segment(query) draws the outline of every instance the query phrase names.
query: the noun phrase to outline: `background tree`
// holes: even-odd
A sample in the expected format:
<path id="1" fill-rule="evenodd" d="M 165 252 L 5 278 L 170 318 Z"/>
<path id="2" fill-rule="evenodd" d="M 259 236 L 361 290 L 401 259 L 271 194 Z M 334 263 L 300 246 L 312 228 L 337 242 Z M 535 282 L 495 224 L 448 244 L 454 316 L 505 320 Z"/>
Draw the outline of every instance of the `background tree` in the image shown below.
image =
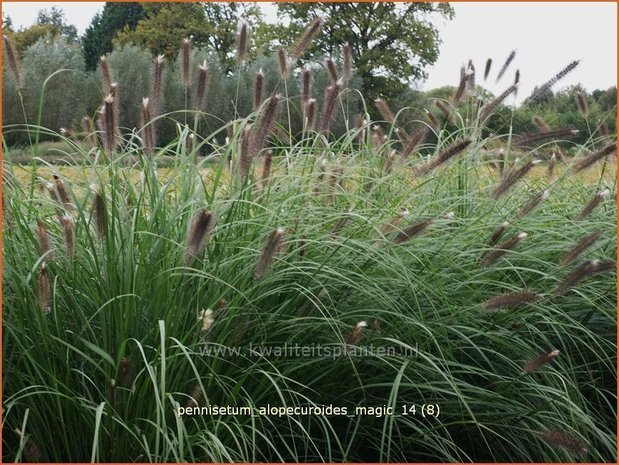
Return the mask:
<path id="1" fill-rule="evenodd" d="M 4 33 L 11 32 L 13 32 L 13 24 L 12 20 L 9 16 L 4 13 L 2 13 L 2 29 Z"/>
<path id="2" fill-rule="evenodd" d="M 37 14 L 36 24 L 41 25 L 50 25 L 56 27 L 60 34 L 69 42 L 75 42 L 78 38 L 78 34 L 76 26 L 67 23 L 64 11 L 56 6 L 52 6 L 51 8 L 39 10 Z"/>
<path id="3" fill-rule="evenodd" d="M 22 54 L 41 39 L 46 38 L 52 39 L 59 36 L 63 37 L 67 43 L 76 43 L 78 39 L 77 28 L 73 25 L 67 23 L 64 11 L 56 6 L 46 9 L 42 9 L 38 11 L 35 24 L 25 28 L 14 30 L 11 18 L 7 16 L 3 16 L 3 32 L 9 35 L 13 41 L 19 53 Z"/>
<path id="4" fill-rule="evenodd" d="M 371 99 L 381 96 L 390 99 L 404 91 L 412 82 L 427 77 L 426 68 L 438 59 L 440 41 L 438 31 L 432 22 L 438 16 L 450 20 L 453 16 L 453 10 L 448 3 L 428 3 L 424 2 L 406 3 L 279 3 L 277 7 L 284 20 L 290 20 L 290 29 L 278 28 L 279 37 L 273 37 L 284 45 L 291 45 L 305 26 L 317 15 L 323 17 L 325 21 L 322 31 L 316 38 L 303 58 L 316 58 L 324 55 L 339 57 L 341 44 L 347 42 L 352 46 L 354 69 L 362 80 L 362 89 L 366 97 Z"/>
<path id="5" fill-rule="evenodd" d="M 253 4 L 229 3 L 192 3 L 162 3 L 144 4 L 144 17 L 139 21 L 134 29 L 126 28 L 119 32 L 114 41 L 117 45 L 132 43 L 148 49 L 154 54 L 164 54 L 169 58 L 173 58 L 177 54 L 181 40 L 186 37 L 191 37 L 195 47 L 206 47 L 214 52 L 223 68 L 229 71 L 233 68 L 237 29 L 240 20 L 244 20 L 254 27 L 261 19 L 260 10 Z"/>
<path id="6" fill-rule="evenodd" d="M 138 3 L 130 3 L 106 2 L 106 3 L 101 13 L 97 13 L 93 18 L 90 25 L 86 30 L 82 40 L 84 57 L 87 70 L 95 71 L 100 56 L 108 53 L 113 50 L 113 39 L 119 31 L 125 29 L 130 30 L 135 28 L 139 20 L 144 17 L 145 13 L 142 4 Z"/>

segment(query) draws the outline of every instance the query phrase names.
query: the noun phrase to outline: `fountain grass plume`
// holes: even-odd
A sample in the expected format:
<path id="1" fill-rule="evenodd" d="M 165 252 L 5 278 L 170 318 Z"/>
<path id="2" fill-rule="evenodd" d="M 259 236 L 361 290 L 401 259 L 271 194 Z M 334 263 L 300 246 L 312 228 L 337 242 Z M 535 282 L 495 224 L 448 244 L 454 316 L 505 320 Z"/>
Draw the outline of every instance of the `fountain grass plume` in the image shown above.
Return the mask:
<path id="1" fill-rule="evenodd" d="M 593 211 L 596 208 L 607 198 L 611 195 L 609 190 L 604 190 L 594 195 L 592 199 L 586 204 L 580 212 L 576 219 L 578 220 L 582 220 L 589 216 Z"/>
<path id="2" fill-rule="evenodd" d="M 485 65 L 484 74 L 484 81 L 486 81 L 489 75 L 491 69 L 492 63 L 493 62 L 492 58 L 488 58 Z"/>
<path id="3" fill-rule="evenodd" d="M 62 227 L 63 240 L 64 240 L 66 256 L 72 261 L 75 257 L 76 252 L 75 243 L 75 223 L 72 217 L 65 215 L 60 218 L 60 222 Z"/>
<path id="4" fill-rule="evenodd" d="M 333 83 L 337 83 L 339 78 L 337 68 L 333 59 L 329 58 L 328 58 L 325 63 L 330 77 L 332 82 Z"/>
<path id="5" fill-rule="evenodd" d="M 311 85 L 312 75 L 311 70 L 308 65 L 303 69 L 302 78 L 302 104 L 305 104 L 311 97 Z"/>
<path id="6" fill-rule="evenodd" d="M 273 154 L 271 150 L 269 150 L 264 154 L 263 165 L 261 180 L 261 189 L 267 189 L 268 185 L 270 179 L 273 159 Z"/>
<path id="7" fill-rule="evenodd" d="M 498 308 L 512 309 L 516 308 L 539 301 L 543 296 L 539 293 L 528 291 L 522 291 L 518 292 L 514 292 L 494 297 L 486 301 L 482 305 L 484 309 L 500 309 Z"/>
<path id="8" fill-rule="evenodd" d="M 536 115 L 532 117 L 532 121 L 537 127 L 540 132 L 545 133 L 550 132 L 551 130 L 550 126 L 539 116 Z"/>
<path id="9" fill-rule="evenodd" d="M 209 83 L 209 71 L 208 66 L 206 60 L 204 60 L 203 63 L 198 66 L 198 77 L 196 89 L 194 108 L 199 111 L 203 108 L 208 87 Z"/>
<path id="10" fill-rule="evenodd" d="M 492 198 L 496 200 L 503 196 L 507 191 L 527 174 L 538 162 L 531 160 L 519 168 L 513 167 L 506 173 L 501 181 L 496 185 L 491 194 Z"/>
<path id="11" fill-rule="evenodd" d="M 3 34 L 3 48 L 6 55 L 8 66 L 13 78 L 16 89 L 21 90 L 24 85 L 23 71 L 20 58 L 13 41 L 6 35 Z"/>
<path id="12" fill-rule="evenodd" d="M 102 55 L 99 61 L 99 65 L 103 87 L 103 93 L 107 94 L 111 92 L 111 85 L 113 81 L 112 77 L 112 73 L 110 68 L 108 59 L 106 55 Z"/>
<path id="13" fill-rule="evenodd" d="M 547 189 L 540 192 L 534 196 L 518 210 L 517 214 L 517 218 L 521 219 L 530 213 L 535 209 L 550 196 L 550 191 Z"/>
<path id="14" fill-rule="evenodd" d="M 592 246 L 601 238 L 603 233 L 600 229 L 596 231 L 583 237 L 572 247 L 563 254 L 559 262 L 562 265 L 566 265 L 573 261 L 581 255 L 588 249 Z"/>
<path id="15" fill-rule="evenodd" d="M 347 42 L 342 45 L 342 75 L 345 82 L 349 82 L 351 80 L 353 72 L 353 67 L 352 50 L 350 44 Z"/>
<path id="16" fill-rule="evenodd" d="M 538 96 L 550 89 L 551 87 L 577 67 L 581 60 L 575 60 L 571 62 L 553 77 L 545 83 L 532 92 L 532 93 L 524 102 L 533 102 L 537 96 Z"/>
<path id="17" fill-rule="evenodd" d="M 277 57 L 279 73 L 281 79 L 285 80 L 288 78 L 289 70 L 289 59 L 286 50 L 281 47 L 277 51 Z"/>
<path id="18" fill-rule="evenodd" d="M 240 140 L 239 149 L 239 176 L 243 179 L 248 177 L 251 169 L 252 161 L 252 155 L 250 152 L 251 128 L 247 126 L 243 128 Z"/>
<path id="19" fill-rule="evenodd" d="M 470 139 L 465 139 L 454 143 L 445 149 L 425 164 L 416 168 L 416 174 L 423 175 L 429 173 L 455 156 L 459 154 L 469 147 L 472 142 Z"/>
<path id="20" fill-rule="evenodd" d="M 338 96 L 339 96 L 342 86 L 342 81 L 337 81 L 337 82 L 329 86 L 325 90 L 323 104 L 323 109 L 322 118 L 320 124 L 320 132 L 328 132 L 331 124 L 335 116 L 335 110 Z"/>
<path id="21" fill-rule="evenodd" d="M 312 131 L 315 129 L 316 111 L 316 99 L 311 98 L 304 104 L 304 117 L 307 130 Z"/>
<path id="22" fill-rule="evenodd" d="M 244 21 L 239 25 L 239 29 L 237 35 L 236 60 L 238 65 L 242 66 L 246 63 L 247 55 L 249 44 L 249 40 L 250 28 L 248 24 Z"/>
<path id="23" fill-rule="evenodd" d="M 94 220 L 95 231 L 98 239 L 101 241 L 104 241 L 107 233 L 107 229 L 106 208 L 105 200 L 102 194 L 97 190 L 95 190 L 93 200 L 92 209 L 92 213 Z"/>
<path id="24" fill-rule="evenodd" d="M 511 84 L 504 92 L 494 99 L 487 104 L 482 107 L 479 118 L 481 122 L 485 122 L 493 113 L 495 109 L 507 99 L 511 94 L 516 92 L 519 84 Z"/>
<path id="25" fill-rule="evenodd" d="M 298 40 L 293 48 L 291 55 L 294 60 L 296 60 L 300 58 L 305 50 L 308 48 L 314 38 L 320 31 L 324 23 L 323 18 L 316 16 L 308 26 Z"/>
<path id="26" fill-rule="evenodd" d="M 140 131 L 142 140 L 142 144 L 145 154 L 152 155 L 154 151 L 155 143 L 154 127 L 152 121 L 152 117 L 148 98 L 143 98 L 141 107 L 140 122 L 141 127 Z"/>
<path id="27" fill-rule="evenodd" d="M 192 83 L 191 62 L 191 38 L 184 38 L 181 42 L 181 48 L 180 52 L 181 58 L 181 82 L 182 86 L 186 89 L 190 87 Z"/>
<path id="28" fill-rule="evenodd" d="M 531 373 L 537 371 L 547 364 L 556 360 L 559 354 L 559 350 L 552 350 L 552 351 L 545 353 L 539 355 L 526 362 L 523 368 L 525 373 Z"/>
<path id="29" fill-rule="evenodd" d="M 603 159 L 616 152 L 616 145 L 617 144 L 613 143 L 589 155 L 581 157 L 576 159 L 573 165 L 574 172 L 579 172 L 589 167 L 599 161 Z"/>
<path id="30" fill-rule="evenodd" d="M 381 98 L 377 98 L 374 102 L 376 107 L 386 122 L 391 124 L 395 124 L 395 116 L 389 107 L 389 106 L 385 100 Z"/>
<path id="31" fill-rule="evenodd" d="M 564 278 L 557 286 L 554 291 L 554 295 L 563 295 L 571 289 L 577 284 L 589 277 L 597 273 L 612 271 L 615 271 L 616 267 L 616 263 L 613 261 L 608 261 L 590 260 L 583 263 L 577 267 Z"/>
<path id="32" fill-rule="evenodd" d="M 540 432 L 539 434 L 542 439 L 551 446 L 569 451 L 569 452 L 579 454 L 588 452 L 587 444 L 580 438 L 572 434 L 569 434 L 563 431 L 552 429 L 547 429 Z"/>
<path id="33" fill-rule="evenodd" d="M 496 245 L 507 229 L 509 228 L 510 224 L 509 222 L 505 221 L 505 222 L 495 229 L 489 238 L 487 242 L 488 246 L 492 247 L 492 246 Z"/>
<path id="34" fill-rule="evenodd" d="M 252 158 L 258 155 L 260 151 L 264 148 L 268 137 L 272 132 L 276 122 L 279 111 L 280 102 L 281 98 L 279 94 L 274 94 L 263 104 L 254 129 L 253 128 L 249 149 L 249 153 Z"/>
<path id="35" fill-rule="evenodd" d="M 213 212 L 203 209 L 196 213 L 191 222 L 187 235 L 184 262 L 186 266 L 190 265 L 192 261 L 200 256 L 203 252 L 214 225 Z"/>
<path id="36" fill-rule="evenodd" d="M 567 139 L 572 138 L 578 135 L 579 131 L 571 128 L 563 128 L 561 129 L 544 131 L 540 133 L 525 134 L 514 137 L 514 144 L 519 147 L 528 148 L 531 144 L 551 139 Z"/>
<path id="37" fill-rule="evenodd" d="M 482 256 L 481 264 L 485 267 L 489 267 L 494 264 L 509 251 L 510 251 L 524 239 L 529 235 L 525 232 L 520 232 L 509 239 L 495 246 L 495 248 L 488 251 Z"/>
<path id="38" fill-rule="evenodd" d="M 261 105 L 263 100 L 264 90 L 264 74 L 261 68 L 256 74 L 254 78 L 253 89 L 253 110 L 255 111 L 259 109 Z"/>
<path id="39" fill-rule="evenodd" d="M 255 266 L 253 275 L 256 279 L 260 279 L 265 275 L 277 254 L 278 254 L 282 244 L 284 233 L 284 228 L 276 228 L 268 236 L 259 258 Z"/>
<path id="40" fill-rule="evenodd" d="M 37 232 L 39 251 L 41 257 L 45 257 L 45 260 L 49 261 L 53 260 L 53 250 L 49 234 L 47 227 L 43 221 L 37 218 Z"/>
<path id="41" fill-rule="evenodd" d="M 164 55 L 158 55 L 154 61 L 152 76 L 152 88 L 150 100 L 151 104 L 151 111 L 154 116 L 158 115 L 160 110 L 160 105 L 163 86 L 163 75 L 165 63 L 165 59 Z"/>
<path id="42" fill-rule="evenodd" d="M 500 70 L 498 74 L 495 82 L 498 83 L 504 75 L 516 56 L 516 50 L 512 50 L 509 54 Z"/>

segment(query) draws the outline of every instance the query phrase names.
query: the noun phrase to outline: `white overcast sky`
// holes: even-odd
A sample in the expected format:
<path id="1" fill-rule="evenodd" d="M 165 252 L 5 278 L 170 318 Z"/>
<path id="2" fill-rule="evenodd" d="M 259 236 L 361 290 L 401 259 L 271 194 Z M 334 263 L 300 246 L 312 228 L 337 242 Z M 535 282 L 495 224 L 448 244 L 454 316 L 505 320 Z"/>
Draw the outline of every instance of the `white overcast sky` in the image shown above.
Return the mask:
<path id="1" fill-rule="evenodd" d="M 443 43 L 440 49 L 440 57 L 433 67 L 429 69 L 429 79 L 420 86 L 425 89 L 448 85 L 457 85 L 460 65 L 471 58 L 475 64 L 478 76 L 482 75 L 486 59 L 493 58 L 493 70 L 495 74 L 511 50 L 517 49 L 516 57 L 505 80 L 511 80 L 516 69 L 520 69 L 521 75 L 520 99 L 529 94 L 534 85 L 544 83 L 574 59 L 582 59 L 580 65 L 556 86 L 555 90 L 568 85 L 582 83 L 587 90 L 604 89 L 617 84 L 617 5 L 613 2 L 546 3 L 542 2 L 515 3 L 510 2 L 452 3 L 456 13 L 453 21 L 439 21 L 438 25 Z M 63 9 L 69 23 L 76 25 L 80 33 L 84 31 L 95 13 L 103 7 L 104 2 L 2 2 L 2 11 L 10 16 L 16 27 L 28 26 L 35 21 L 37 10 L 55 5 Z M 275 7 L 269 4 L 261 4 L 269 22 L 275 18 Z M 486 85 L 493 92 L 501 91 L 506 83 Z M 490 84 L 495 82 L 491 74 Z"/>

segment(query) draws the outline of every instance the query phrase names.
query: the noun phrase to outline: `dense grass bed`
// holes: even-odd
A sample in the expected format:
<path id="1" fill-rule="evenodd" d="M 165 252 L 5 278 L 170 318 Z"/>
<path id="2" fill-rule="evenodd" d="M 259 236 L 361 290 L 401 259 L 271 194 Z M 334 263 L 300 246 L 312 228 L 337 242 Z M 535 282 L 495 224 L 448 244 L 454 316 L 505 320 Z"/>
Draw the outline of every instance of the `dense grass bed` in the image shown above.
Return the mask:
<path id="1" fill-rule="evenodd" d="M 522 179 L 497 201 L 490 194 L 501 178 L 479 154 L 483 142 L 474 142 L 456 159 L 423 176 L 412 168 L 422 163 L 415 157 L 387 172 L 385 152 L 357 142 L 353 132 L 326 150 L 320 136 L 274 151 L 272 176 L 262 180 L 263 156 L 255 160 L 249 177 L 239 177 L 237 143 L 221 147 L 219 161 L 206 170 L 182 149 L 163 175 L 158 169 L 158 156 L 145 157 L 135 148 L 86 170 L 88 176 L 69 174 L 54 181 L 49 170 L 34 167 L 27 182 L 11 174 L 15 167 L 5 161 L 3 250 L 4 460 L 99 461 L 478 461 L 615 461 L 616 340 L 615 276 L 608 272 L 591 274 L 556 296 L 556 287 L 576 268 L 592 258 L 605 263 L 615 259 L 615 203 L 607 198 L 586 219 L 576 219 L 585 204 L 605 188 L 614 192 L 614 181 L 585 182 L 567 170 L 554 177 L 535 176 Z M 349 347 L 339 355 L 274 357 L 249 351 L 252 347 L 278 347 L 283 345 Z M 262 406 L 346 406 L 350 415 L 260 415 Z M 175 415 L 179 407 L 250 406 L 254 415 Z M 536 300 L 510 308 L 487 309 L 483 304 L 496 296 L 521 291 L 537 292 Z M 601 237 L 573 262 L 561 264 L 561 257 L 582 238 L 598 231 Z M 522 231 L 529 235 L 489 265 L 488 254 Z M 393 406 L 395 415 L 354 415 L 357 406 Z M 550 197 L 519 220 L 519 209 L 545 188 Z M 68 192 L 68 202 L 60 204 L 46 190 L 45 181 Z M 354 347 L 391 350 L 387 355 L 352 356 Z M 487 241 L 506 220 L 510 224 L 493 248 Z M 284 230 L 270 257 L 267 243 L 278 227 Z M 208 352 L 214 348 L 238 347 L 238 355 Z M 207 222 L 212 228 L 202 250 L 201 236 Z M 41 230 L 49 233 L 50 246 L 41 245 Z M 122 159 L 137 159 L 132 171 Z M 419 234 L 408 227 L 419 223 Z"/>
<path id="2" fill-rule="evenodd" d="M 341 63 L 327 62 L 330 73 L 320 102 L 312 96 L 315 67 L 293 69 L 323 20 L 315 18 L 289 57 L 285 49 L 276 51 L 278 75 L 251 74 L 245 66 L 248 25 L 240 25 L 236 77 L 213 76 L 228 85 L 236 78 L 236 101 L 216 103 L 233 107 L 234 117 L 212 129 L 214 114 L 203 112 L 210 71 L 188 39 L 183 39 L 177 63 L 168 68 L 163 56 L 154 59 L 152 93 L 139 104 L 140 128 L 119 128 L 119 112 L 136 90 L 117 86 L 107 56 L 100 59 L 102 102 L 96 114 L 83 117 L 80 130 L 42 128 L 47 78 L 41 87 L 36 121 L 3 125 L 3 351 L 2 460 L 10 462 L 616 462 L 616 138 L 604 121 L 592 121 L 582 94 L 578 103 L 588 131 L 574 143 L 574 128 L 556 128 L 534 116 L 535 134 L 513 134 L 514 109 L 506 107 L 518 90 L 520 75 L 496 98 L 476 82 L 474 65 L 470 60 L 451 99 L 433 99 L 431 108 L 404 108 L 395 115 L 380 97 L 373 102 L 384 121 L 372 121 L 366 100 L 353 88 L 352 48 L 343 43 Z M 12 39 L 3 37 L 9 75 L 24 116 L 27 90 Z M 183 108 L 162 109 L 164 76 L 176 85 Z M 578 65 L 575 60 L 524 101 L 535 111 L 535 99 Z M 243 82 L 253 82 L 252 101 L 238 102 Z M 28 148 L 8 147 L 10 139 L 28 141 Z M 348 105 L 354 96 L 361 114 Z M 497 76 L 504 75 L 514 51 Z"/>

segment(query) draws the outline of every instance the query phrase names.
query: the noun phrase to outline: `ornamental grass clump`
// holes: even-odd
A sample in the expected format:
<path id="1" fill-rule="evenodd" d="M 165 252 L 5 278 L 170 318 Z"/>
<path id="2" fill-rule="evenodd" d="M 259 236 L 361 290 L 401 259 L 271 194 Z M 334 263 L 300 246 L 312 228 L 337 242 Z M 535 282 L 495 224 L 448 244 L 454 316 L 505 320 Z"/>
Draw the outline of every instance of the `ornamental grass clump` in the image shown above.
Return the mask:
<path id="1" fill-rule="evenodd" d="M 231 71 L 220 75 L 215 57 L 184 40 L 176 61 L 144 57 L 145 87 L 129 88 L 113 53 L 103 61 L 114 68 L 102 90 L 96 130 L 89 117 L 79 135 L 70 124 L 62 136 L 57 128 L 5 127 L 5 131 L 45 131 L 69 146 L 63 162 L 50 170 L 44 146 L 33 145 L 32 165 L 18 165 L 8 138 L 3 151 L 3 458 L 6 462 L 308 463 L 615 462 L 616 450 L 616 374 L 616 222 L 615 181 L 610 158 L 614 133 L 602 138 L 596 126 L 583 145 L 537 123 L 538 133 L 512 134 L 510 107 L 486 97 L 483 84 L 495 80 L 492 64 L 465 63 L 453 103 L 435 99 L 409 106 L 393 99 L 393 107 L 357 92 L 357 42 L 333 47 L 335 83 L 313 45 L 323 28 L 335 29 L 331 18 L 312 20 L 296 42 L 254 62 L 249 30 L 241 19 L 237 47 L 226 51 Z M 118 116 L 131 100 L 143 124 L 119 128 Z M 295 409 L 313 409 L 312 415 L 271 414 L 268 409 Z M 573 166 L 603 150 L 586 172 Z M 395 415 L 367 413 L 378 406 L 395 407 Z M 552 178 L 543 168 L 556 152 Z M 238 90 L 239 97 L 223 99 L 227 88 Z M 217 118 L 220 107 L 232 108 L 226 118 Z M 347 409 L 347 414 L 333 415 L 324 408 Z M 501 78 L 511 81 L 512 63 Z M 214 408 L 247 410 L 223 414 Z M 589 120 L 597 104 L 589 99 Z"/>

